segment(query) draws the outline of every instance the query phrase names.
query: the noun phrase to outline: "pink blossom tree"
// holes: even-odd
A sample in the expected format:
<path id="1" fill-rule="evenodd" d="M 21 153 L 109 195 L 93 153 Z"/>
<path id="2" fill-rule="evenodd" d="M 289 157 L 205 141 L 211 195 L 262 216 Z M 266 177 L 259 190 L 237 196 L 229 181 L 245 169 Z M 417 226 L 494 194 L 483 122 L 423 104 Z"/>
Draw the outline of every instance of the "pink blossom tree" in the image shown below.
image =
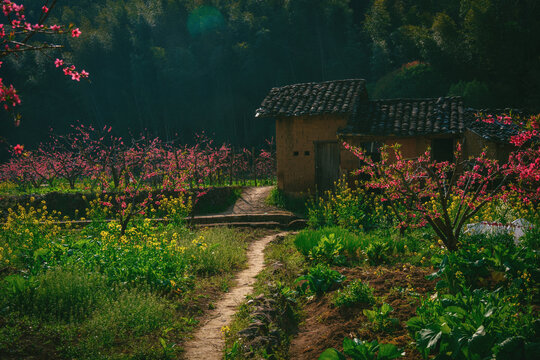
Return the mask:
<path id="1" fill-rule="evenodd" d="M 55 24 L 49 24 L 47 21 L 51 12 L 57 4 L 57 0 L 46 0 L 40 1 L 43 5 L 38 19 L 27 19 L 25 12 L 25 6 L 9 0 L 0 0 L 1 13 L 2 20 L 0 20 L 0 59 L 22 52 L 35 51 L 39 51 L 52 60 L 51 61 L 57 68 L 61 68 L 65 75 L 76 81 L 89 76 L 88 72 L 84 70 L 78 71 L 74 64 L 68 64 L 63 60 L 52 56 L 50 52 L 62 48 L 62 45 L 57 44 L 47 41 L 35 40 L 37 34 L 51 38 L 56 35 L 64 35 L 76 38 L 81 35 L 81 31 L 72 24 L 68 26 Z M 0 76 L 0 105 L 8 112 L 21 103 L 21 100 L 16 90 L 12 84 L 5 84 Z M 15 121 L 17 125 L 20 120 L 20 116 L 16 114 Z M 2 65 L 2 61 L 0 61 L 0 68 Z"/>
<path id="2" fill-rule="evenodd" d="M 115 193 L 111 196 L 112 202 L 105 201 L 101 204 L 110 207 L 121 225 L 121 234 L 123 235 L 127 229 L 129 222 L 138 215 L 144 215 L 149 207 L 154 201 L 155 193 L 161 192 L 163 188 L 156 189 L 152 187 L 153 180 L 158 174 L 153 163 L 156 151 L 160 143 L 158 139 L 149 139 L 143 138 L 132 142 L 132 146 L 125 152 L 124 159 L 124 165 L 120 171 L 118 182 L 112 190 L 109 181 L 104 178 L 102 191 L 106 193 L 111 191 Z"/>
<path id="3" fill-rule="evenodd" d="M 459 244 L 458 240 L 464 226 L 489 202 L 506 197 L 507 191 L 518 193 L 524 201 L 538 201 L 540 193 L 540 149 L 537 138 L 538 116 L 517 124 L 510 118 L 506 119 L 507 125 L 513 124 L 519 126 L 519 132 L 509 140 L 515 146 L 506 163 L 501 164 L 498 160 L 489 159 L 485 151 L 475 157 L 463 159 L 461 144 L 457 144 L 453 162 L 437 162 L 432 159 L 429 149 L 417 159 L 404 159 L 398 145 L 381 147 L 381 161 L 375 162 L 362 149 L 345 144 L 364 164 L 357 172 L 367 175 L 368 179 L 363 183 L 367 188 L 374 189 L 382 195 L 381 200 L 386 203 L 397 220 L 397 227 L 402 231 L 408 227 L 430 225 L 449 250 L 456 250 Z M 478 121 L 491 121 L 489 117 Z"/>

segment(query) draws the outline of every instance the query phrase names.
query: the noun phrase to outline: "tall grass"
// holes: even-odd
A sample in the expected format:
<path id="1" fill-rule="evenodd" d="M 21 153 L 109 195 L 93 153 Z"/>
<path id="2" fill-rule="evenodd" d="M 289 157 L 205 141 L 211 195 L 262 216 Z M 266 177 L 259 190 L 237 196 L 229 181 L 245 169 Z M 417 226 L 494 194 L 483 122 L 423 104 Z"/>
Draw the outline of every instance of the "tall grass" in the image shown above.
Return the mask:
<path id="1" fill-rule="evenodd" d="M 191 255 L 195 256 L 194 260 L 191 265 L 193 270 L 197 273 L 205 275 L 210 275 L 224 273 L 240 268 L 245 263 L 246 259 L 245 250 L 247 246 L 245 236 L 241 234 L 233 229 L 225 228 L 210 229 L 200 232 L 197 237 L 190 241 L 192 246 L 186 251 L 193 252 Z"/>
<path id="2" fill-rule="evenodd" d="M 86 273 L 76 269 L 60 269 L 56 268 L 28 279 L 15 275 L 10 276 L 4 279 L 0 293 L 4 295 L 3 300 L 4 304 L 16 311 L 34 316 L 47 321 L 78 322 L 83 320 L 110 295 L 104 276 L 94 273 Z"/>
<path id="3" fill-rule="evenodd" d="M 174 320 L 174 311 L 172 305 L 165 299 L 153 293 L 143 290 L 133 289 L 129 291 L 124 290 L 119 292 L 116 298 L 105 301 L 102 308 L 95 312 L 93 316 L 84 324 L 83 330 L 86 334 L 86 342 L 85 346 L 89 348 L 96 348 L 109 347 L 115 344 L 128 341 L 133 337 L 140 337 L 171 325 Z"/>

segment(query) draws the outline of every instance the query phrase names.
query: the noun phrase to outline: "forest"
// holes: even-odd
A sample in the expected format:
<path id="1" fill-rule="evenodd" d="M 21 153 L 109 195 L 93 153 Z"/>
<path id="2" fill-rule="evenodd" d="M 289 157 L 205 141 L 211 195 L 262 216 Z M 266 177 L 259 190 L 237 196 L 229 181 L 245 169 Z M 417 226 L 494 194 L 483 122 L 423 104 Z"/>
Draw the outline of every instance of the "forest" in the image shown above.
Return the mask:
<path id="1" fill-rule="evenodd" d="M 86 69 L 90 74 L 89 80 L 75 83 L 56 71 L 50 58 L 40 52 L 26 52 L 5 59 L 0 73 L 7 83 L 14 83 L 22 100 L 20 126 L 14 126 L 11 113 L 1 112 L 2 139 L 9 144 L 24 143 L 28 148 L 36 145 L 51 127 L 56 132 L 66 132 L 75 121 L 100 127 L 107 124 L 128 134 L 146 132 L 166 140 L 192 141 L 194 134 L 204 129 L 219 141 L 226 141 L 236 145 L 253 146 L 273 136 L 273 122 L 253 118 L 255 111 L 270 88 L 294 83 L 351 78 L 367 79 L 370 98 L 464 96 L 468 106 L 479 108 L 526 108 L 536 112 L 540 98 L 540 4 L 534 0 L 240 0 L 82 0 L 74 2 L 59 1 L 49 19 L 49 23 L 76 24 L 83 32 L 78 39 L 58 37 L 64 58 Z M 41 10 L 39 4 L 30 2 L 25 10 L 28 18 L 35 18 Z M 2 159 L 7 157 L 6 146 L 2 146 Z"/>

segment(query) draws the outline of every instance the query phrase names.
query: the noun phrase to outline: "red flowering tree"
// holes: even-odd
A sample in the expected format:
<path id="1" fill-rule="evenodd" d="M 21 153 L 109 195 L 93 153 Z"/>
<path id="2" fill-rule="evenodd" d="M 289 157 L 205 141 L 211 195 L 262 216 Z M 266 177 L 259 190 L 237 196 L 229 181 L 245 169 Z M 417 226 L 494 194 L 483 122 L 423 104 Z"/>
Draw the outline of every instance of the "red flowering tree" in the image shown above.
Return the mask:
<path id="1" fill-rule="evenodd" d="M 124 139 L 113 134 L 112 127 L 106 125 L 101 129 L 97 129 L 92 126 L 86 126 L 82 124 L 72 125 L 73 131 L 63 137 L 68 143 L 72 144 L 74 151 L 80 153 L 87 163 L 88 173 L 93 182 L 102 182 L 111 180 L 115 189 L 120 187 L 120 179 L 123 169 L 127 164 L 125 156 L 128 150 L 128 146 L 124 143 Z M 107 185 L 108 189 L 111 186 Z"/>
<path id="2" fill-rule="evenodd" d="M 519 194 L 527 202 L 531 200 L 536 201 L 540 201 L 540 114 L 521 121 L 517 120 L 517 126 L 522 130 L 510 138 L 510 143 L 520 149 L 510 154 L 508 162 L 508 166 L 516 175 L 516 181 L 509 184 L 510 188 Z M 511 119 L 502 119 L 508 123 L 513 120 L 515 126 L 516 121 Z"/>
<path id="3" fill-rule="evenodd" d="M 432 159 L 429 149 L 417 159 L 403 159 L 399 145 L 381 147 L 381 162 L 375 162 L 361 149 L 345 144 L 364 164 L 358 172 L 367 175 L 369 179 L 364 184 L 367 188 L 374 189 L 382 194 L 382 201 L 386 202 L 396 218 L 400 231 L 408 227 L 430 225 L 450 251 L 458 248 L 458 239 L 464 226 L 488 203 L 505 196 L 508 190 L 518 193 L 524 201 L 538 201 L 540 193 L 540 148 L 537 140 L 538 116 L 516 124 L 511 118 L 500 120 L 517 127 L 517 134 L 511 137 L 511 142 L 515 147 L 506 163 L 502 164 L 495 160 L 488 158 L 485 151 L 476 157 L 463 159 L 461 145 L 457 145 L 453 162 L 437 162 Z M 478 120 L 489 122 L 492 118 Z"/>
<path id="4" fill-rule="evenodd" d="M 147 139 L 143 137 L 139 140 L 133 140 L 131 146 L 127 149 L 123 155 L 123 165 L 119 171 L 118 182 L 111 189 L 111 183 L 106 176 L 103 177 L 102 190 L 105 193 L 113 193 L 111 197 L 111 201 L 103 201 L 102 205 L 110 207 L 113 213 L 121 225 L 121 234 L 124 234 L 130 221 L 138 215 L 144 215 L 149 207 L 154 201 L 155 194 L 163 190 L 163 188 L 153 188 L 154 179 L 159 175 L 156 169 L 155 160 L 160 144 L 159 139 Z"/>
<path id="5" fill-rule="evenodd" d="M 56 50 L 62 47 L 62 45 L 52 43 L 48 41 L 36 40 L 36 35 L 40 34 L 40 40 L 45 36 L 52 37 L 56 35 L 64 35 L 74 37 L 79 37 L 82 32 L 71 24 L 68 26 L 47 23 L 48 18 L 50 13 L 57 4 L 57 0 L 43 0 L 40 14 L 38 19 L 27 19 L 25 12 L 25 6 L 9 0 L 0 0 L 0 5 L 2 13 L 0 23 L 0 59 L 12 55 L 22 52 L 33 51 L 38 51 L 50 58 L 57 68 L 61 68 L 65 75 L 71 77 L 72 80 L 78 81 L 82 78 L 86 78 L 89 74 L 85 70 L 77 71 L 74 65 L 65 63 L 64 60 L 53 57 L 50 53 L 50 50 Z M 20 98 L 12 84 L 5 84 L 0 76 L 0 104 L 4 109 L 9 111 L 21 103 Z M 19 120 L 18 114 L 16 118 L 16 124 Z M 0 68 L 3 62 L 0 61 Z"/>

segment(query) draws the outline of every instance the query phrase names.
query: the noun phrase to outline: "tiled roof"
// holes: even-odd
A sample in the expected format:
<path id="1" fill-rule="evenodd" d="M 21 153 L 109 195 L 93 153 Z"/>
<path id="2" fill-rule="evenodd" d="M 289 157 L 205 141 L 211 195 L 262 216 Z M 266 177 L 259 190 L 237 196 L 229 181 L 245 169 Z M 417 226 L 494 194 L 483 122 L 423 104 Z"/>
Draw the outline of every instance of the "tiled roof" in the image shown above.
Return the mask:
<path id="1" fill-rule="evenodd" d="M 476 121 L 478 114 L 492 114 L 496 119 L 498 115 L 507 114 L 526 116 L 524 112 L 517 110 L 478 110 L 465 108 L 462 97 L 447 97 L 420 99 L 403 99 L 369 100 L 363 79 L 349 79 L 314 83 L 306 83 L 290 85 L 271 89 L 256 113 L 256 117 L 284 117 L 333 113 L 351 114 L 346 127 L 338 131 L 338 135 L 385 137 L 403 137 L 425 135 L 455 135 L 462 134 L 466 128 L 491 141 L 508 142 L 509 138 L 517 133 L 517 129 L 511 125 L 505 125 L 501 120 L 490 123 Z"/>
<path id="2" fill-rule="evenodd" d="M 353 115 L 350 119 L 348 125 L 338 133 L 341 135 L 393 136 L 399 137 L 432 134 L 458 134 L 464 131 L 465 125 L 465 110 L 462 99 L 458 97 L 443 97 L 441 98 L 419 99 L 399 99 L 366 101 L 358 103 Z"/>
<path id="3" fill-rule="evenodd" d="M 340 80 L 317 83 L 307 83 L 297 84 L 276 88 L 272 88 L 262 103 L 260 108 L 256 112 L 256 117 L 298 116 L 305 115 L 315 115 L 327 113 L 352 113 L 353 109 L 358 101 L 367 101 L 367 92 L 365 86 L 365 80 L 359 79 L 350 79 L 348 80 Z"/>
<path id="4" fill-rule="evenodd" d="M 514 117 L 527 117 L 529 114 L 522 110 L 514 109 L 488 109 L 478 110 L 468 109 L 466 116 L 466 127 L 478 135 L 487 140 L 491 141 L 508 143 L 511 137 L 518 134 L 519 130 L 517 126 L 512 124 L 504 124 L 503 116 L 508 115 Z M 486 122 L 478 119 L 484 119 L 488 115 L 492 115 L 493 122 Z"/>

